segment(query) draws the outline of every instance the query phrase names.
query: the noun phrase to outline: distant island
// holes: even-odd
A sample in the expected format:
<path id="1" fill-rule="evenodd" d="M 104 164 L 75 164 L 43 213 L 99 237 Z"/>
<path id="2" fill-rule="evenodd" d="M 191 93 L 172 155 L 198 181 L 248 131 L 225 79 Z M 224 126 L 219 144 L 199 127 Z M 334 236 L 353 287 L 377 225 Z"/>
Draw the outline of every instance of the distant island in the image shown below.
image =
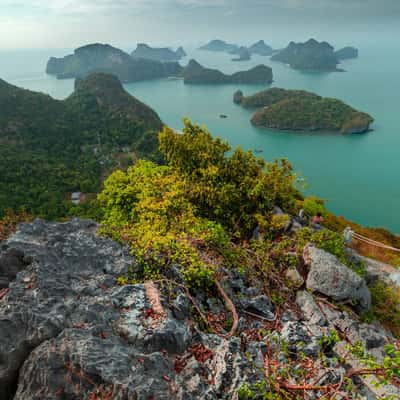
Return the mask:
<path id="1" fill-rule="evenodd" d="M 239 48 L 234 54 L 237 54 L 237 57 L 233 58 L 232 61 L 247 61 L 251 59 L 251 54 L 249 50 L 245 47 L 243 46 Z"/>
<path id="2" fill-rule="evenodd" d="M 295 69 L 317 71 L 340 71 L 337 67 L 339 61 L 334 51 L 334 47 L 326 42 L 319 42 L 313 39 L 311 39 L 304 43 L 299 43 L 291 42 L 286 48 L 275 54 L 271 58 L 270 60 L 282 62 L 289 65 Z"/>
<path id="3" fill-rule="evenodd" d="M 354 59 L 358 57 L 358 49 L 350 46 L 347 46 L 335 52 L 336 57 L 340 60 Z"/>
<path id="4" fill-rule="evenodd" d="M 336 51 L 333 46 L 326 42 L 319 42 L 314 39 L 311 39 L 304 43 L 299 43 L 291 42 L 286 48 L 276 52 L 271 58 L 272 61 L 278 61 L 287 64 L 295 69 L 314 71 L 344 71 L 337 66 L 343 60 L 350 59 L 358 57 L 358 49 L 349 46 Z"/>
<path id="5" fill-rule="evenodd" d="M 183 72 L 184 82 L 187 84 L 225 84 L 229 83 L 252 84 L 270 84 L 273 80 L 273 75 L 272 70 L 269 66 L 261 65 L 257 66 L 247 71 L 237 72 L 231 75 L 227 75 L 218 70 L 206 68 L 194 60 L 190 60 L 188 65 Z"/>
<path id="6" fill-rule="evenodd" d="M 256 54 L 262 56 L 269 56 L 273 54 L 273 50 L 272 47 L 271 47 L 264 42 L 264 40 L 261 40 L 257 42 L 249 47 L 248 48 L 249 52 L 252 54 Z"/>
<path id="7" fill-rule="evenodd" d="M 199 49 L 202 50 L 218 52 L 229 52 L 227 53 L 233 52 L 238 50 L 240 46 L 239 46 L 235 44 L 230 44 L 222 40 L 216 39 L 211 41 L 205 45 L 200 47 Z"/>
<path id="8" fill-rule="evenodd" d="M 253 116 L 251 120 L 253 125 L 262 127 L 282 130 L 303 131 L 324 131 L 345 133 L 363 133 L 369 130 L 374 120 L 369 114 L 358 111 L 341 101 L 333 98 L 324 98 L 313 93 L 299 90 L 288 90 L 277 88 L 271 88 L 246 98 L 240 90 L 234 94 L 234 102 L 248 108 L 260 108 Z"/>
<path id="9" fill-rule="evenodd" d="M 19 88 L 0 80 L 0 167 L 2 178 L 0 189 L 0 209 L 5 210 L 9 208 L 17 211 L 23 207 L 38 216 L 49 218 L 67 216 L 70 205 L 65 196 L 71 192 L 94 193 L 100 190 L 103 176 L 116 167 L 123 168 L 137 158 L 144 156 L 159 160 L 157 134 L 163 125 L 156 112 L 126 92 L 117 78 L 106 74 L 92 74 L 84 80 L 77 79 L 74 93 L 64 101 L 56 100 L 47 95 Z"/>
<path id="10" fill-rule="evenodd" d="M 109 73 L 118 77 L 121 82 L 132 82 L 174 76 L 180 76 L 182 69 L 178 62 L 162 62 L 155 60 L 140 58 L 134 58 L 121 50 L 106 44 L 91 44 L 77 49 L 72 54 L 62 58 L 56 58 L 52 57 L 48 62 L 46 72 L 51 75 L 55 75 L 59 79 L 80 78 L 84 78 L 92 73 L 97 72 Z"/>
<path id="11" fill-rule="evenodd" d="M 176 51 L 172 50 L 169 48 L 153 48 L 143 43 L 138 44 L 136 49 L 132 52 L 131 56 L 134 58 L 142 58 L 164 62 L 176 61 L 180 61 L 180 60 L 187 55 L 183 48 L 179 47 Z"/>
<path id="12" fill-rule="evenodd" d="M 237 58 L 233 58 L 232 61 L 245 61 L 250 60 L 252 55 L 254 54 L 262 56 L 269 56 L 273 54 L 273 49 L 264 42 L 264 40 L 261 40 L 247 47 L 245 46 L 240 46 L 236 44 L 231 44 L 226 42 L 222 40 L 213 40 L 208 43 L 200 48 L 200 50 L 204 50 L 216 52 L 224 52 L 238 56 Z"/>

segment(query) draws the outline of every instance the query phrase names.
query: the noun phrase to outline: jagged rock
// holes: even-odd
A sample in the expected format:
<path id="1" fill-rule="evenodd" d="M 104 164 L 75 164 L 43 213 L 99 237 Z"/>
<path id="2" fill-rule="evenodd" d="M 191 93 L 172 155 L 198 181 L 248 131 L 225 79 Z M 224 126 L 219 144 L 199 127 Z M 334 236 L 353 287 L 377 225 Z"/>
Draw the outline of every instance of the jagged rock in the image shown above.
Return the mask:
<path id="1" fill-rule="evenodd" d="M 390 265 L 362 256 L 353 250 L 351 249 L 347 249 L 347 254 L 353 262 L 362 264 L 365 270 L 365 278 L 368 284 L 373 284 L 379 281 L 383 282 L 389 285 L 394 285 L 400 288 L 400 274 L 399 270 Z"/>
<path id="2" fill-rule="evenodd" d="M 292 356 L 298 356 L 303 353 L 310 357 L 317 357 L 321 348 L 319 341 L 326 333 L 319 330 L 310 330 L 308 325 L 301 321 L 289 321 L 284 323 L 281 332 L 281 338 L 288 344 L 288 349 Z"/>
<path id="3" fill-rule="evenodd" d="M 240 90 L 239 90 L 234 93 L 234 97 L 233 100 L 235 104 L 241 104 L 242 100 L 244 96 L 242 91 Z"/>
<path id="4" fill-rule="evenodd" d="M 322 326 L 327 326 L 327 319 L 322 313 L 315 301 L 313 297 L 308 291 L 302 291 L 297 293 L 296 301 L 298 305 L 301 308 L 304 318 L 312 324 Z"/>
<path id="5" fill-rule="evenodd" d="M 338 301 L 344 301 L 349 300 L 354 302 L 359 311 L 367 311 L 371 305 L 371 296 L 367 286 L 364 280 L 354 272 L 344 265 L 334 256 L 326 252 L 311 245 L 309 245 L 304 248 L 303 256 L 305 264 L 310 268 L 306 283 L 307 288 L 313 291 L 318 292 Z"/>
<path id="6" fill-rule="evenodd" d="M 12 248 L 5 251 L 0 257 L 0 289 L 7 288 L 10 282 L 15 279 L 17 273 L 21 271 L 29 264 L 30 260 L 26 260 L 24 257 L 24 253 L 18 250 Z"/>
<path id="7" fill-rule="evenodd" d="M 273 311 L 274 310 L 273 305 L 271 301 L 268 297 L 264 295 L 260 295 L 250 299 L 244 299 L 242 303 L 245 309 L 250 312 L 263 317 L 267 319 L 273 320 L 275 319 L 275 315 Z"/>
<path id="8" fill-rule="evenodd" d="M 285 273 L 286 278 L 290 281 L 291 285 L 295 288 L 299 288 L 304 284 L 304 280 L 303 278 L 295 267 L 289 267 Z"/>
<path id="9" fill-rule="evenodd" d="M 63 224 L 56 224 L 37 220 L 33 223 L 21 225 L 0 253 L 1 260 L 12 250 L 18 257 L 31 262 L 22 269 L 10 284 L 10 291 L 0 302 L 0 399 L 29 400 L 33 399 L 52 400 L 62 396 L 67 399 L 85 400 L 96 394 L 105 398 L 105 393 L 115 400 L 144 399 L 232 399 L 243 382 L 260 380 L 263 374 L 243 355 L 239 338 L 228 340 L 213 335 L 197 334 L 190 323 L 190 304 L 181 292 L 171 306 L 159 294 L 157 311 L 147 285 L 116 286 L 117 277 L 126 274 L 130 267 L 138 268 L 128 250 L 111 240 L 96 236 L 97 225 L 89 221 L 74 220 Z M 258 359 L 262 359 L 262 345 L 254 347 L 252 351 L 258 352 Z M 197 346 L 197 352 L 208 354 L 206 360 L 199 358 L 192 346 Z M 179 369 L 176 364 L 182 355 L 184 361 Z"/>

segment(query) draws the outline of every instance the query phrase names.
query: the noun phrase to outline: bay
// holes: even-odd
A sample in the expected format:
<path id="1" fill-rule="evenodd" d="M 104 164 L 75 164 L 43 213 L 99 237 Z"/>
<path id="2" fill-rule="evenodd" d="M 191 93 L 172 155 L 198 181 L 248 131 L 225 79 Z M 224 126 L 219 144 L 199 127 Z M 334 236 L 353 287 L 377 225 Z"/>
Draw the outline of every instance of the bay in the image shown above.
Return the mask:
<path id="1" fill-rule="evenodd" d="M 359 46 L 360 58 L 342 63 L 345 73 L 313 73 L 297 71 L 279 63 L 271 62 L 268 57 L 253 57 L 252 61 L 235 63 L 228 54 L 207 52 L 189 49 L 190 58 L 194 58 L 208 67 L 218 68 L 227 73 L 245 69 L 261 63 L 269 64 L 274 70 L 274 82 L 271 86 L 312 91 L 321 95 L 340 99 L 361 110 L 370 113 L 375 119 L 372 132 L 360 135 L 346 135 L 319 133 L 291 133 L 255 128 L 249 122 L 252 112 L 235 105 L 232 100 L 234 91 L 241 89 L 247 96 L 267 87 L 259 85 L 225 85 L 219 86 L 203 85 L 195 86 L 183 84 L 182 80 L 168 79 L 125 84 L 126 90 L 155 109 L 166 124 L 177 129 L 181 129 L 183 117 L 188 117 L 193 121 L 208 127 L 212 134 L 226 139 L 234 146 L 240 145 L 244 149 L 263 149 L 262 156 L 269 160 L 284 157 L 291 161 L 296 171 L 306 182 L 305 192 L 325 199 L 331 211 L 359 223 L 370 226 L 383 226 L 400 234 L 400 50 L 400 43 L 380 41 Z M 47 59 L 51 56 L 60 56 L 71 52 L 67 49 L 57 50 L 26 50 L 0 51 L 0 78 L 18 86 L 47 93 L 56 98 L 63 99 L 73 91 L 74 80 L 58 80 L 44 73 Z M 221 119 L 220 114 L 225 114 L 229 118 Z"/>

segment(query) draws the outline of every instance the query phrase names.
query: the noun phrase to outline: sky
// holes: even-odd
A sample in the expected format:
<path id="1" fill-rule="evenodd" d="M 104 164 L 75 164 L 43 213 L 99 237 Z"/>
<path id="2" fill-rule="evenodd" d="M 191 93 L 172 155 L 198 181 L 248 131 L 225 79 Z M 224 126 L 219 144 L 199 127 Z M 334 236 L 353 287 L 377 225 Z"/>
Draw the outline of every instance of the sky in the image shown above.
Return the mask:
<path id="1" fill-rule="evenodd" d="M 146 42 L 153 45 L 162 45 L 199 44 L 214 38 L 220 38 L 245 44 L 262 38 L 275 47 L 286 45 L 289 40 L 301 41 L 313 37 L 344 45 L 350 34 L 352 38 L 351 42 L 373 40 L 384 35 L 395 40 L 398 36 L 400 24 L 400 0 L 0 0 L 0 49 L 24 48 L 49 48 L 72 49 L 81 45 L 94 42 L 109 43 L 120 47 L 131 48 L 138 42 Z"/>

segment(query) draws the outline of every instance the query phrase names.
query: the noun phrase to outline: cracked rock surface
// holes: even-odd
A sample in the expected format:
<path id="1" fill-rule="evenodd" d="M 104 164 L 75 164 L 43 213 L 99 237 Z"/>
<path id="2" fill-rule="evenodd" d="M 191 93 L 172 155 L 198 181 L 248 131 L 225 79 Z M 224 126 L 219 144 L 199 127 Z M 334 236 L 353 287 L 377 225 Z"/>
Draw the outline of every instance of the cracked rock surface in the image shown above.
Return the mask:
<path id="1" fill-rule="evenodd" d="M 0 302 L 0 400 L 88 399 L 95 394 L 97 398 L 128 399 L 234 399 L 237 391 L 244 379 L 260 377 L 260 371 L 241 353 L 240 338 L 226 340 L 214 335 L 206 335 L 193 330 L 188 305 L 178 296 L 173 307 L 162 300 L 163 316 L 150 315 L 147 311 L 151 308 L 144 284 L 121 286 L 115 285 L 118 277 L 127 273 L 129 267 L 136 264 L 127 249 L 113 241 L 96 235 L 97 225 L 89 221 L 75 220 L 61 224 L 38 221 L 20 225 L 16 234 L 1 246 L 0 258 L 4 265 L 12 263 L 19 273 L 8 277 L 9 292 Z M 262 360 L 261 345 L 254 344 L 254 357 Z M 209 355 L 204 358 L 198 357 L 199 352 Z M 195 345 L 198 351 L 189 351 Z"/>

